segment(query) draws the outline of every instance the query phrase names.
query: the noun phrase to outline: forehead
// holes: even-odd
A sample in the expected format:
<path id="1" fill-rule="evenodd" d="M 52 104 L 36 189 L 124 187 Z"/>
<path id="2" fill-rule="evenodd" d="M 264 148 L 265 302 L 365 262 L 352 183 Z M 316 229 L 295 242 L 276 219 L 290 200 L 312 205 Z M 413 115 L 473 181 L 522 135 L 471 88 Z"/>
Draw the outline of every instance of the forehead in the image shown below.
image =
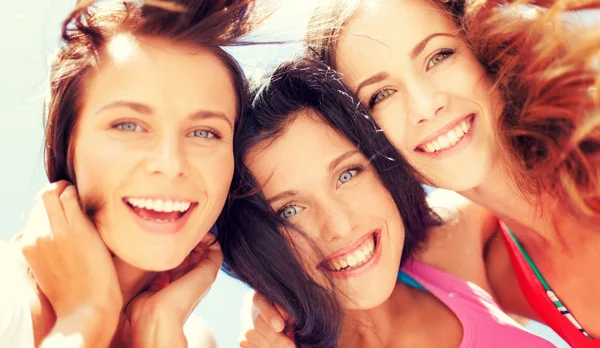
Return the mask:
<path id="1" fill-rule="evenodd" d="M 378 67 L 396 61 L 399 57 L 409 59 L 412 48 L 424 38 L 433 33 L 440 32 L 451 32 L 456 30 L 456 26 L 448 14 L 432 2 L 438 0 L 370 0 L 365 2 L 357 12 L 345 25 L 337 46 L 337 55 L 338 69 L 347 74 L 348 68 L 358 71 L 366 64 L 370 67 Z"/>
<path id="2" fill-rule="evenodd" d="M 247 154 L 246 163 L 267 197 L 271 196 L 285 190 L 301 189 L 326 174 L 331 161 L 350 150 L 355 149 L 354 145 L 322 121 L 320 117 L 310 110 L 304 110 L 295 115 L 294 119 L 274 141 L 267 141 L 257 145 Z"/>
<path id="3" fill-rule="evenodd" d="M 101 65 L 88 84 L 84 109 L 91 110 L 117 100 L 125 100 L 143 103 L 156 109 L 178 114 L 187 114 L 201 109 L 205 109 L 222 112 L 235 122 L 237 98 L 230 73 L 222 61 L 209 49 L 200 47 L 192 48 L 182 47 L 163 40 L 153 39 L 139 39 L 125 35 L 118 35 L 109 42 Z"/>

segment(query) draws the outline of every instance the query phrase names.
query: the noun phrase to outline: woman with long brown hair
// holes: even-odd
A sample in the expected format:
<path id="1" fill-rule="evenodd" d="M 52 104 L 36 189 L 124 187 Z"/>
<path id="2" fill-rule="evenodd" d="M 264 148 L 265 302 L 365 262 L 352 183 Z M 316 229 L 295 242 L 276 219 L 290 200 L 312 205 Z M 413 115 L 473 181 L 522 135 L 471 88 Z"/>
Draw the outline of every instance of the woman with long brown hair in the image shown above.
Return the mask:
<path id="1" fill-rule="evenodd" d="M 595 275 L 600 256 L 600 209 L 600 94 L 598 72 L 600 37 L 597 23 L 582 28 L 569 19 L 573 11 L 598 8 L 598 1 L 525 1 L 512 4 L 498 1 L 473 2 L 424 0 L 380 1 L 358 1 L 330 2 L 316 12 L 308 29 L 309 52 L 342 73 L 344 81 L 368 109 L 381 128 L 403 156 L 419 171 L 423 183 L 455 191 L 491 210 L 502 220 L 500 231 L 488 242 L 486 252 L 488 278 L 496 296 L 505 310 L 545 322 L 574 347 L 599 345 L 593 338 L 600 337 L 599 302 L 600 281 Z"/>
<path id="2" fill-rule="evenodd" d="M 245 78 L 237 62 L 220 46 L 234 44 L 250 27 L 249 17 L 253 0 L 201 1 L 149 1 L 80 1 L 63 24 L 61 43 L 50 70 L 50 94 L 47 100 L 45 157 L 47 176 L 52 185 L 44 192 L 30 217 L 25 231 L 2 248 L 3 292 L 0 302 L 0 347 L 58 346 L 62 347 L 151 346 L 184 346 L 188 343 L 182 326 L 215 278 L 223 256 L 210 231 L 221 211 L 227 195 L 233 172 L 233 135 L 247 98 Z"/>

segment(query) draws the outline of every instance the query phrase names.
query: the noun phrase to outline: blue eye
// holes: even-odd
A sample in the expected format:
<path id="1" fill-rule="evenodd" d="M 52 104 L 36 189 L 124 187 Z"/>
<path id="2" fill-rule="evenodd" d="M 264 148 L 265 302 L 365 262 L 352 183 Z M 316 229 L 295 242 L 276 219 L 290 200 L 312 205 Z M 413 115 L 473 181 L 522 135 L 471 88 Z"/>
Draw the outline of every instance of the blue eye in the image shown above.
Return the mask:
<path id="1" fill-rule="evenodd" d="M 305 209 L 295 205 L 289 205 L 284 207 L 279 211 L 280 218 L 281 217 L 285 219 L 288 219 L 294 216 L 303 210 Z"/>
<path id="2" fill-rule="evenodd" d="M 144 131 L 142 127 L 132 122 L 125 122 L 115 125 L 114 127 L 122 131 L 127 132 L 140 132 Z"/>
<path id="3" fill-rule="evenodd" d="M 339 176 L 338 181 L 338 182 L 340 185 L 345 183 L 351 180 L 358 172 L 358 170 L 356 169 L 351 169 L 344 172 Z"/>
<path id="4" fill-rule="evenodd" d="M 216 134 L 210 131 L 206 130 L 196 130 L 194 131 L 189 133 L 188 136 L 202 138 L 208 139 L 216 137 Z"/>
<path id="5" fill-rule="evenodd" d="M 433 55 L 433 56 L 429 61 L 426 68 L 428 70 L 432 68 L 436 65 L 447 59 L 448 57 L 452 56 L 455 52 L 454 50 L 450 49 L 446 49 L 440 51 Z"/>

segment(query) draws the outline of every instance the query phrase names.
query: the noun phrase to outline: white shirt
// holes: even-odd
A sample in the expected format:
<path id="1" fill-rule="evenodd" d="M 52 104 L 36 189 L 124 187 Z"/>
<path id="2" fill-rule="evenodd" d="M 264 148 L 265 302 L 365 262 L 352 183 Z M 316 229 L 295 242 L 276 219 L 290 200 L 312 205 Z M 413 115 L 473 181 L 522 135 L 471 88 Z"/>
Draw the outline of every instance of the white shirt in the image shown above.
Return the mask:
<path id="1" fill-rule="evenodd" d="M 0 277 L 2 285 L 0 285 L 0 348 L 34 348 L 34 337 L 30 303 L 30 297 L 32 291 L 26 277 L 20 255 L 20 251 L 10 244 L 0 240 Z"/>

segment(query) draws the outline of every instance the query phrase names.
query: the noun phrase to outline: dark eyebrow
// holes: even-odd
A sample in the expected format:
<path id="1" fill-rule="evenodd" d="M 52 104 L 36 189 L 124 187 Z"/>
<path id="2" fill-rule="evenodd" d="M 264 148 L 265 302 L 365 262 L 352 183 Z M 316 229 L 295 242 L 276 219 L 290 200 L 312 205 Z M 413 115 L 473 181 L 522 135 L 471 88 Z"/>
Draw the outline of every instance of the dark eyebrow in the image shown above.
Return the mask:
<path id="1" fill-rule="evenodd" d="M 368 85 L 372 84 L 377 83 L 386 79 L 389 77 L 389 74 L 385 72 L 380 72 L 368 78 L 360 83 L 357 88 L 355 94 L 358 96 L 361 89 Z"/>
<path id="2" fill-rule="evenodd" d="M 152 114 L 154 111 L 150 106 L 143 104 L 135 102 L 119 100 L 107 104 L 101 107 L 96 111 L 96 115 L 107 109 L 115 108 L 120 107 L 125 107 L 137 112 L 145 114 Z"/>
<path id="3" fill-rule="evenodd" d="M 433 33 L 422 40 L 416 45 L 414 47 L 411 52 L 410 57 L 412 59 L 413 59 L 419 55 L 424 49 L 429 41 L 435 37 L 440 36 L 447 36 L 454 37 L 456 36 L 450 33 Z"/>
<path id="4" fill-rule="evenodd" d="M 201 110 L 191 114 L 189 117 L 192 119 L 205 119 L 214 118 L 223 120 L 227 122 L 227 123 L 230 127 L 232 130 L 234 128 L 232 123 L 230 119 L 223 113 L 222 112 L 210 111 Z"/>
<path id="5" fill-rule="evenodd" d="M 343 154 L 331 161 L 328 167 L 328 171 L 331 172 L 343 161 L 349 158 L 358 153 L 361 153 L 357 149 L 353 149 Z M 293 190 L 288 190 L 280 193 L 270 198 L 268 198 L 268 202 L 271 204 L 276 201 L 291 197 L 297 196 L 299 193 L 299 191 Z"/>
<path id="6" fill-rule="evenodd" d="M 331 161 L 328 167 L 328 171 L 331 173 L 340 163 L 358 153 L 360 153 L 358 149 L 353 149 L 343 154 L 335 159 Z"/>
<path id="7" fill-rule="evenodd" d="M 268 202 L 271 204 L 276 201 L 284 199 L 284 198 L 293 197 L 299 194 L 299 192 L 295 190 L 289 190 L 282 192 L 268 199 Z"/>
<path id="8" fill-rule="evenodd" d="M 108 109 L 122 107 L 128 108 L 139 113 L 146 114 L 150 114 L 154 113 L 154 109 L 148 105 L 136 102 L 128 101 L 118 100 L 105 105 L 98 109 L 97 114 Z M 201 110 L 190 114 L 189 118 L 194 119 L 203 119 L 214 118 L 221 119 L 227 122 L 231 129 L 233 129 L 233 125 L 231 121 L 225 114 L 221 112 L 204 110 Z"/>

